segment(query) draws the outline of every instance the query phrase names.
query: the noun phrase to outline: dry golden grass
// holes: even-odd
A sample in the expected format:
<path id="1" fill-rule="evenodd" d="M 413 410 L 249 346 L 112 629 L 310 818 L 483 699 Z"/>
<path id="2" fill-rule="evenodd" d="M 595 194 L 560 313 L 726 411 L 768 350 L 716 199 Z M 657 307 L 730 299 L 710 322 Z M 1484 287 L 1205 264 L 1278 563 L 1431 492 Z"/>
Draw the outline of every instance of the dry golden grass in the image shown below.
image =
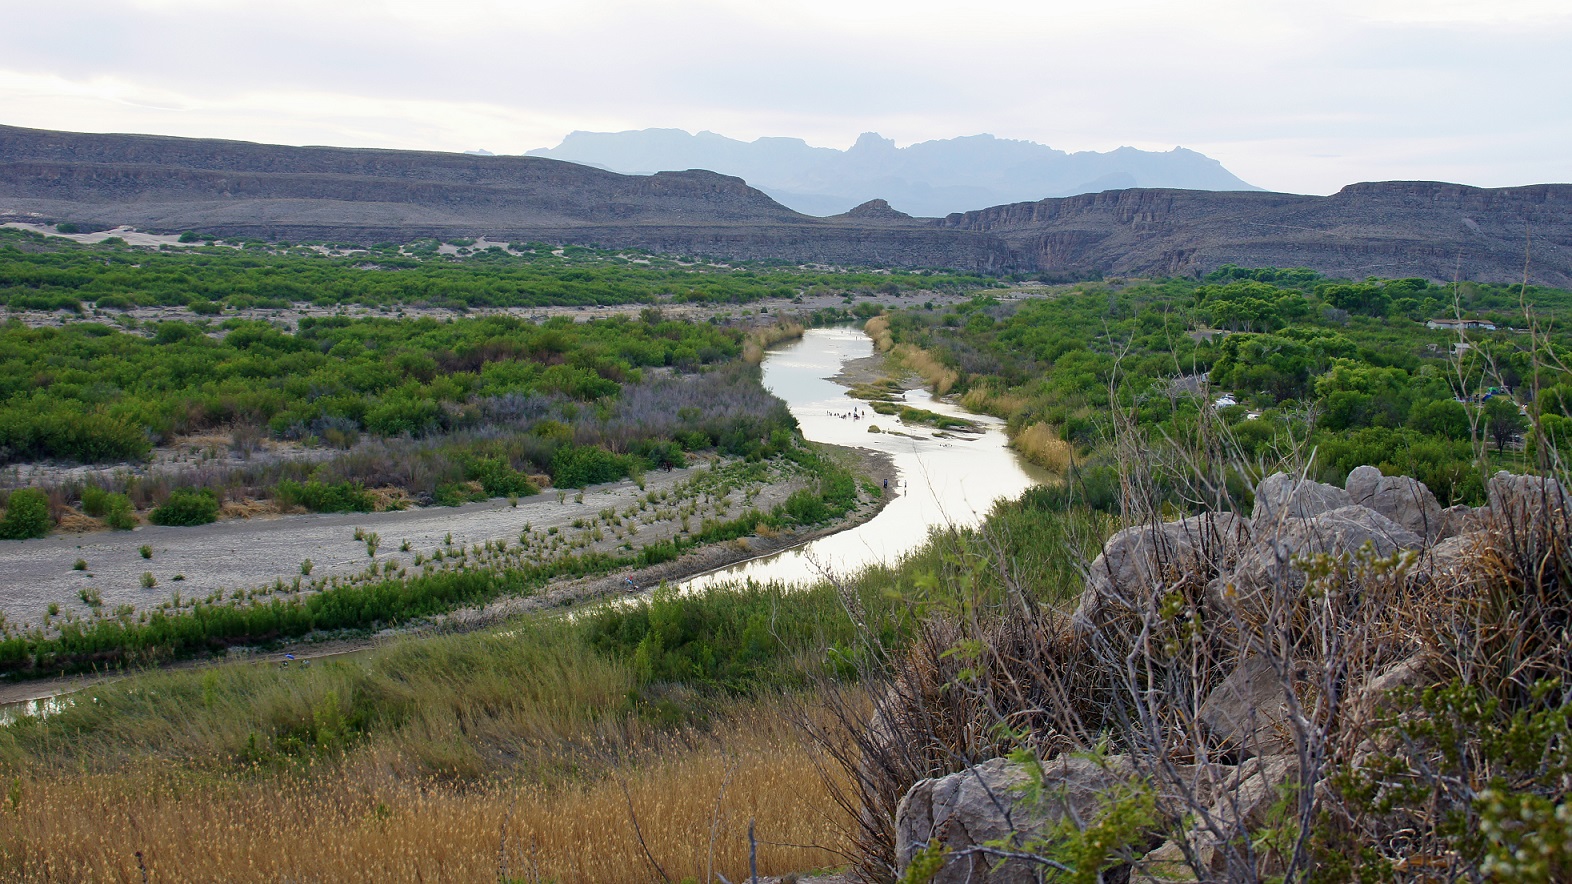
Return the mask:
<path id="1" fill-rule="evenodd" d="M 621 768 L 618 777 L 555 785 L 520 781 L 460 785 L 438 780 L 402 781 L 364 760 L 304 773 L 204 774 L 168 765 L 151 765 L 123 774 L 24 773 L 0 800 L 0 879 L 19 881 L 141 881 L 137 853 L 141 851 L 151 881 L 463 881 L 500 879 L 617 882 L 658 881 L 634 833 L 633 814 L 654 859 L 672 879 L 715 880 L 712 870 L 738 881 L 747 876 L 747 822 L 755 819 L 761 873 L 777 874 L 841 864 L 846 826 L 794 729 L 783 721 L 782 710 L 765 703 L 696 741 L 689 737 Z"/>
<path id="2" fill-rule="evenodd" d="M 929 352 L 910 344 L 898 344 L 891 352 L 902 366 L 922 377 L 935 394 L 941 396 L 948 394 L 959 381 L 959 374 Z"/>
<path id="3" fill-rule="evenodd" d="M 102 520 L 88 516 L 73 508 L 66 507 L 60 514 L 55 531 L 62 534 L 87 533 L 106 530 L 107 526 Z"/>
<path id="4" fill-rule="evenodd" d="M 279 514 L 282 508 L 274 501 L 246 498 L 238 500 L 226 500 L 220 507 L 220 517 L 224 519 L 247 519 L 258 516 Z"/>
<path id="5" fill-rule="evenodd" d="M 889 330 L 889 321 L 885 315 L 871 317 L 865 324 L 864 331 L 873 341 L 877 351 L 890 353 L 899 366 L 920 376 L 936 395 L 947 395 L 959 381 L 959 374 L 930 353 L 910 344 L 895 344 Z"/>
<path id="6" fill-rule="evenodd" d="M 986 387 L 974 387 L 962 396 L 960 403 L 964 408 L 977 413 L 989 414 L 1006 419 L 1027 405 L 1029 400 L 1024 396 Z"/>
<path id="7" fill-rule="evenodd" d="M 1074 449 L 1069 443 L 1062 439 L 1056 428 L 1038 421 L 1016 435 L 1011 444 L 1025 457 L 1033 463 L 1059 473 L 1066 473 L 1074 462 Z"/>
<path id="8" fill-rule="evenodd" d="M 872 340 L 878 352 L 887 352 L 893 347 L 893 341 L 889 329 L 889 319 L 884 314 L 870 318 L 864 325 L 864 331 Z"/>
<path id="9" fill-rule="evenodd" d="M 748 334 L 744 342 L 743 359 L 750 364 L 757 364 L 761 362 L 767 348 L 782 341 L 800 338 L 805 328 L 799 323 L 787 320 L 780 320 L 773 324 L 753 329 Z"/>
<path id="10" fill-rule="evenodd" d="M 382 486 L 377 488 L 367 489 L 372 496 L 376 510 L 380 512 L 389 510 L 406 508 L 413 505 L 413 500 L 406 489 L 395 486 Z"/>

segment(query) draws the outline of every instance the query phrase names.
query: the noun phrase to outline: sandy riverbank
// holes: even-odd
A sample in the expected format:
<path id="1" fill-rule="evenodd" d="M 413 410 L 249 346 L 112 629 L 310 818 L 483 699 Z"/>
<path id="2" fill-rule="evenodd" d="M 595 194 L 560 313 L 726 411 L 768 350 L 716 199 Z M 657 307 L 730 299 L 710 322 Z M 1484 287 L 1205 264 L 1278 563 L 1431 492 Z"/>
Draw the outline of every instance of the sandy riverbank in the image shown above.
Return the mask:
<path id="1" fill-rule="evenodd" d="M 664 582 L 673 583 L 803 544 L 852 528 L 873 518 L 897 495 L 894 465 L 889 457 L 878 452 L 829 446 L 856 471 L 878 487 L 890 480 L 889 494 L 868 498 L 844 519 L 829 525 L 780 533 L 767 537 L 757 535 L 696 548 L 669 562 L 642 568 L 629 567 L 612 573 L 555 583 L 530 596 L 501 599 L 480 608 L 461 609 L 406 628 L 385 630 L 374 635 L 301 641 L 264 650 L 234 647 L 226 657 L 177 662 L 166 668 L 193 668 L 238 660 L 277 664 L 289 654 L 299 661 L 359 652 L 402 637 L 439 633 L 465 632 L 490 626 L 515 616 L 546 611 L 579 608 L 609 598 L 642 593 Z M 0 683 L 0 707 L 30 702 L 69 693 L 120 676 L 75 676 Z M 535 498 L 535 518 L 554 507 L 567 525 L 593 507 L 603 506 L 610 498 L 625 498 L 631 482 L 589 489 L 584 504 Z M 647 493 L 661 491 L 692 478 L 690 469 L 661 475 L 666 482 L 646 481 Z M 761 490 L 755 500 L 760 506 L 801 486 L 799 482 L 784 482 L 767 495 Z M 649 540 L 662 539 L 659 525 L 651 524 L 645 530 Z M 479 513 L 499 508 L 495 501 L 469 506 Z M 424 512 L 467 508 L 430 508 Z M 355 517 L 330 517 L 354 521 Z M 357 518 L 366 523 L 365 513 Z"/>

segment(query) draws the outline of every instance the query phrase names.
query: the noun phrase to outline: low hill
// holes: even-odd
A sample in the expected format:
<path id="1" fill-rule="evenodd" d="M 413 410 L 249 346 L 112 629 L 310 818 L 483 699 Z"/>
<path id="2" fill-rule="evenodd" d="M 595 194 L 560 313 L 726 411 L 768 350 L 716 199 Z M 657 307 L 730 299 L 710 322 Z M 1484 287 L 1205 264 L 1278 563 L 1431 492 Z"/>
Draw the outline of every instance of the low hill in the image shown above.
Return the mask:
<path id="1" fill-rule="evenodd" d="M 0 220 L 76 223 L 295 241 L 377 241 L 486 236 L 495 240 L 533 240 L 735 258 L 1073 275 L 1201 274 L 1225 263 L 1253 266 L 1305 266 L 1334 275 L 1512 280 L 1522 274 L 1525 241 L 1531 242 L 1531 279 L 1549 285 L 1572 286 L 1572 185 L 1552 184 L 1493 190 L 1430 182 L 1359 183 L 1327 197 L 1248 192 L 1131 189 L 1005 205 L 933 219 L 912 218 L 878 200 L 828 219 L 798 214 L 738 178 L 700 170 L 629 176 L 540 157 L 489 157 L 450 153 L 288 146 L 137 135 L 94 135 L 0 127 Z"/>

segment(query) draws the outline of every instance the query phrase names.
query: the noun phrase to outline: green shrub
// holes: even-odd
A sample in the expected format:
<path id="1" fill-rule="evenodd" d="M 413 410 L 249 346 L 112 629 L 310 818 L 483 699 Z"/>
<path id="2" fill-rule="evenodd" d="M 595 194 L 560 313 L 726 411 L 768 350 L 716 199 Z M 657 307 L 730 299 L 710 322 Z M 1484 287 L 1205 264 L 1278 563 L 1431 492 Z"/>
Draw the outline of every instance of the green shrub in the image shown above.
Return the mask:
<path id="1" fill-rule="evenodd" d="M 218 500 L 210 489 L 176 489 L 164 503 L 149 514 L 149 519 L 153 524 L 167 526 L 186 526 L 206 524 L 216 521 L 218 510 Z"/>
<path id="2" fill-rule="evenodd" d="M 376 508 L 373 496 L 359 482 L 324 483 L 314 480 L 303 483 L 285 479 L 278 484 L 275 494 L 278 502 L 286 506 L 298 505 L 314 512 L 371 512 Z"/>
<path id="3" fill-rule="evenodd" d="M 515 469 L 503 458 L 487 458 L 474 461 L 467 470 L 469 478 L 480 483 L 487 497 L 518 496 L 531 496 L 539 493 L 538 487 L 523 473 Z"/>
<path id="4" fill-rule="evenodd" d="M 11 492 L 4 517 L 0 522 L 0 539 L 22 539 L 43 537 L 49 534 L 53 527 L 53 520 L 50 515 L 47 497 L 40 490 L 28 488 Z"/>
<path id="5" fill-rule="evenodd" d="M 107 525 L 114 530 L 132 530 L 138 523 L 131 501 L 126 495 L 117 493 L 108 495 L 104 518 Z"/>
<path id="6" fill-rule="evenodd" d="M 553 484 L 563 488 L 579 488 L 590 485 L 616 481 L 629 475 L 637 464 L 636 459 L 625 455 L 618 455 L 597 447 L 574 445 L 566 445 L 559 449 L 553 458 L 551 468 Z"/>
<path id="7" fill-rule="evenodd" d="M 108 504 L 110 493 L 104 489 L 89 485 L 82 490 L 80 498 L 82 510 L 86 515 L 97 518 L 105 515 L 108 509 Z"/>

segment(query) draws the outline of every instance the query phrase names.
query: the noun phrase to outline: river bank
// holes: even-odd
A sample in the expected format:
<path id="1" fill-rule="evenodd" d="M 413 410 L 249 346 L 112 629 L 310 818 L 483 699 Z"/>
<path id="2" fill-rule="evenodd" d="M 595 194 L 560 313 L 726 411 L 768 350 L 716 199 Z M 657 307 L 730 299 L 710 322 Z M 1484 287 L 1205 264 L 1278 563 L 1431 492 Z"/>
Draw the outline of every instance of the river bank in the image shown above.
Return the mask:
<path id="1" fill-rule="evenodd" d="M 164 665 L 165 669 L 189 669 L 235 662 L 279 664 L 353 654 L 402 637 L 466 632 L 481 629 L 521 615 L 586 606 L 609 598 L 643 593 L 663 583 L 680 583 L 778 553 L 860 526 L 877 516 L 896 497 L 897 473 L 892 459 L 877 452 L 833 446 L 823 447 L 871 486 L 891 489 L 877 496 L 867 495 L 846 517 L 825 525 L 780 531 L 698 546 L 665 563 L 642 567 L 627 567 L 608 573 L 554 583 L 534 595 L 499 599 L 482 607 L 462 608 L 413 625 L 354 637 L 319 637 L 266 648 L 235 647 L 222 657 L 179 661 Z M 0 682 L 0 724 L 7 708 L 44 701 L 134 673 L 57 677 L 14 682 Z M 604 496 L 587 498 L 585 504 L 540 502 L 571 514 L 623 493 L 631 482 L 590 490 Z M 652 494 L 691 478 L 689 469 L 646 481 Z M 760 503 L 784 497 L 801 483 L 790 483 L 759 494 Z M 495 501 L 468 507 L 483 514 L 506 505 Z"/>

